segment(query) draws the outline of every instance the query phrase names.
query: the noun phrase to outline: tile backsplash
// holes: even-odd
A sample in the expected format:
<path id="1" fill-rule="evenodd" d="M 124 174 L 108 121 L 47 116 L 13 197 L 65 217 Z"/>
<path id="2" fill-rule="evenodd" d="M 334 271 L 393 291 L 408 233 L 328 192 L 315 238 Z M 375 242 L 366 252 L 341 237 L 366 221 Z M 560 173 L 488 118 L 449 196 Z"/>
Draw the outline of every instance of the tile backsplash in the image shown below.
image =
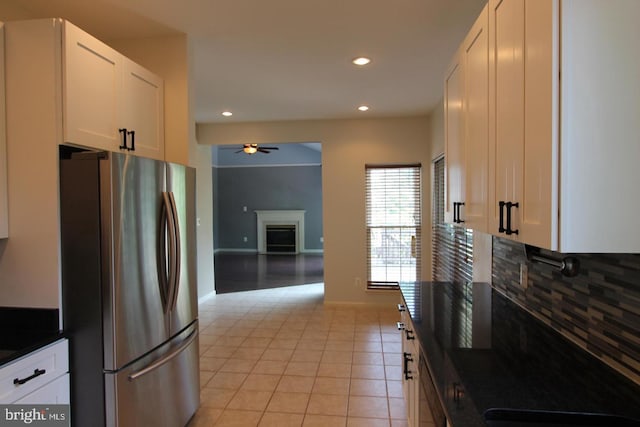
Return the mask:
<path id="1" fill-rule="evenodd" d="M 493 236 L 492 285 L 539 319 L 635 382 L 640 385 L 640 255 L 630 254 L 582 254 L 574 255 L 580 260 L 580 273 L 574 277 L 566 277 L 551 266 L 527 261 L 523 244 Z M 528 268 L 526 287 L 520 284 L 520 266 L 523 262 Z M 565 255 L 543 250 L 542 254 L 558 259 Z"/>

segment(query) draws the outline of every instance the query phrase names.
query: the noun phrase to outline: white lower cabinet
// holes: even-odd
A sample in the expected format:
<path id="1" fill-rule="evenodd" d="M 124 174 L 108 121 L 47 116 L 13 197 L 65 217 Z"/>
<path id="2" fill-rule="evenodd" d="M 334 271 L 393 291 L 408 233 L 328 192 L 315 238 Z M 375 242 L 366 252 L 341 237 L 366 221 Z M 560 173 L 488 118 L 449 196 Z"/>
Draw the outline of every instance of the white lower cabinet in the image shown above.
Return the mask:
<path id="1" fill-rule="evenodd" d="M 55 342 L 15 360 L 0 368 L 0 404 L 70 404 L 69 389 L 69 372 L 68 342 L 65 338 Z"/>
<path id="2" fill-rule="evenodd" d="M 70 404 L 70 395 L 69 374 L 66 373 L 44 386 L 16 401 L 13 403 L 20 404 Z"/>
<path id="3" fill-rule="evenodd" d="M 403 392 L 407 413 L 407 423 L 408 427 L 418 427 L 420 420 L 420 392 L 419 363 L 420 357 L 419 346 L 410 316 L 405 304 L 399 304 L 399 308 L 401 316 L 401 320 L 398 325 L 402 338 L 402 378 Z"/>

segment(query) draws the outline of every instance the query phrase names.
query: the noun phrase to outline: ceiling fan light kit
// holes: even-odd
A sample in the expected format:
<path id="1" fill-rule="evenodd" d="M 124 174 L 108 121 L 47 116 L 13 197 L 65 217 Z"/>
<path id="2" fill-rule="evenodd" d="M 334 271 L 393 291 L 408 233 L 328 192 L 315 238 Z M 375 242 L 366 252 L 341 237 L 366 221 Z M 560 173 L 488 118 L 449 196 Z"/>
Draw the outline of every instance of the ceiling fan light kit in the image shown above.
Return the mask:
<path id="1" fill-rule="evenodd" d="M 243 152 L 250 155 L 254 154 L 258 152 L 269 154 L 271 150 L 277 150 L 280 148 L 276 147 L 261 147 L 257 145 L 259 144 L 243 144 L 243 147 L 235 153 L 239 153 Z"/>

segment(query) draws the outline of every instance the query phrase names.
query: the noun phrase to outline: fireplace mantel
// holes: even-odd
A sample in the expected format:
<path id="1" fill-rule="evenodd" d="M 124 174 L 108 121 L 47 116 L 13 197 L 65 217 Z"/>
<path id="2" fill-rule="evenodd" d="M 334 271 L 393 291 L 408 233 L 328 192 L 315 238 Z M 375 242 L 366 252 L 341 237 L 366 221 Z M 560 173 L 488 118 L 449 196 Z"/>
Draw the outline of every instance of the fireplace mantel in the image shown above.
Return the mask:
<path id="1" fill-rule="evenodd" d="M 291 225 L 295 226 L 296 232 L 296 254 L 304 251 L 304 233 L 305 227 L 304 220 L 305 210 L 256 210 L 257 220 L 257 245 L 258 253 L 263 254 L 267 253 L 266 248 L 266 225 Z"/>

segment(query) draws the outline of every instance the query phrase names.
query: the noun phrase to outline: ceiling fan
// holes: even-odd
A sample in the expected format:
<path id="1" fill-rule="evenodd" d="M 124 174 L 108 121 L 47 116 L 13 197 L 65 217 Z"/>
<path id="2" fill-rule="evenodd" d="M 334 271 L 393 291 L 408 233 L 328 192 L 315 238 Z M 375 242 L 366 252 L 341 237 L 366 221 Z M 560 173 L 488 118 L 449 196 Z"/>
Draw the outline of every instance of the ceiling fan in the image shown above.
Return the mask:
<path id="1" fill-rule="evenodd" d="M 262 147 L 257 145 L 259 144 L 243 144 L 243 147 L 239 150 L 234 153 L 236 153 L 245 152 L 243 153 L 250 154 L 254 154 L 257 152 L 265 153 L 266 154 L 270 153 L 271 150 L 277 150 L 280 148 L 276 147 Z"/>

